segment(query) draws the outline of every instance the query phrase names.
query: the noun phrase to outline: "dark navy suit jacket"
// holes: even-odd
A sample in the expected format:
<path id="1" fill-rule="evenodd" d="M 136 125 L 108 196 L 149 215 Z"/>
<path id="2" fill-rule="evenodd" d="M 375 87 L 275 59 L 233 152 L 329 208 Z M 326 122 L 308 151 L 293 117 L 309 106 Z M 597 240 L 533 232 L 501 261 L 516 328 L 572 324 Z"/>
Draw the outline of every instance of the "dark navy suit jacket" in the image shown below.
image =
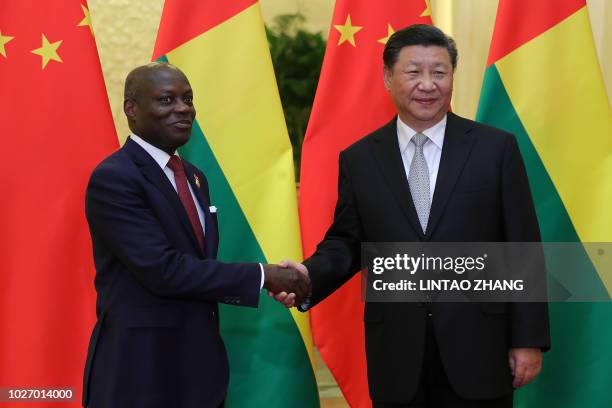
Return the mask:
<path id="1" fill-rule="evenodd" d="M 256 307 L 259 301 L 261 272 L 257 263 L 239 263 L 227 264 L 217 261 L 218 229 L 216 214 L 211 214 L 208 187 L 204 173 L 185 161 L 186 175 L 205 215 L 205 255 L 201 253 L 186 212 L 175 190 L 161 168 L 145 150 L 129 138 L 123 147 L 100 163 L 91 176 L 86 195 L 86 213 L 92 239 L 96 270 L 95 285 L 97 293 L 97 321 L 90 342 L 84 376 L 83 405 L 94 408 L 147 407 L 218 407 L 225 398 L 229 376 L 227 356 L 219 331 L 218 302 Z"/>
<path id="2" fill-rule="evenodd" d="M 333 223 L 314 254 L 304 262 L 309 271 L 312 284 L 311 307 L 321 301 L 361 269 L 361 242 L 540 242 L 540 233 L 525 169 L 514 135 L 460 117 L 449 112 L 439 170 L 426 233 L 422 231 L 411 195 L 398 143 L 396 118 L 340 153 L 339 190 Z M 512 392 L 512 380 L 508 360 L 508 348 L 539 347 L 546 350 L 550 345 L 547 303 L 435 303 L 431 304 L 366 302 L 364 314 L 366 353 L 370 396 L 375 403 L 408 404 L 416 393 L 423 365 L 427 313 L 431 312 L 435 334 L 443 364 L 453 389 L 465 399 L 498 399 Z"/>

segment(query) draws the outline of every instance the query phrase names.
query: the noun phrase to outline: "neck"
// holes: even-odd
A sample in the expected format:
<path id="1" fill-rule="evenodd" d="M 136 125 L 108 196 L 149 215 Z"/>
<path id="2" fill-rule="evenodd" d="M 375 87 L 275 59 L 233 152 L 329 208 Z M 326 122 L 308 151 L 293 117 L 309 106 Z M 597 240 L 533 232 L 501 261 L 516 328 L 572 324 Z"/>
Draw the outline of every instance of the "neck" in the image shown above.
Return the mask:
<path id="1" fill-rule="evenodd" d="M 155 147 L 165 152 L 171 156 L 175 154 L 176 148 L 172 147 L 166 146 L 161 145 L 155 141 L 151 140 L 148 138 L 144 137 L 138 133 L 132 131 L 134 135 L 136 135 L 146 142 Z"/>
<path id="2" fill-rule="evenodd" d="M 416 120 L 413 118 L 406 117 L 400 113 L 398 115 L 400 120 L 405 124 L 418 133 L 422 133 L 424 131 L 433 127 L 441 121 L 444 117 L 444 114 L 442 117 L 427 121 Z"/>
<path id="3" fill-rule="evenodd" d="M 173 156 L 176 150 L 168 147 L 156 146 L 157 147 L 167 153 L 171 156 Z"/>

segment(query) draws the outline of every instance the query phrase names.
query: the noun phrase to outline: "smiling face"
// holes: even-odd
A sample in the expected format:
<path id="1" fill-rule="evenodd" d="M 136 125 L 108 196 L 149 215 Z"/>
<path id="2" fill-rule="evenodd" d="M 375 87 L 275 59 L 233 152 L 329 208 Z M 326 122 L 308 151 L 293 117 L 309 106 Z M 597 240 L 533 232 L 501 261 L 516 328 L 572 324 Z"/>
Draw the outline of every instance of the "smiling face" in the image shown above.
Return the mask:
<path id="1" fill-rule="evenodd" d="M 185 144 L 190 138 L 192 126 L 196 113 L 193 104 L 193 92 L 187 79 L 183 73 L 175 67 L 166 65 L 147 66 L 136 74 L 136 78 L 132 78 L 132 91 L 130 96 L 126 96 L 124 103 L 124 109 L 131 129 L 134 133 L 153 145 L 171 154 L 179 147 Z"/>
<path id="2" fill-rule="evenodd" d="M 398 111 L 400 119 L 418 133 L 431 127 L 440 121 L 448 111 L 453 89 L 453 69 L 449 53 L 446 48 L 438 46 L 411 45 L 403 47 L 400 51 L 397 60 L 391 68 L 384 68 L 384 83 Z"/>

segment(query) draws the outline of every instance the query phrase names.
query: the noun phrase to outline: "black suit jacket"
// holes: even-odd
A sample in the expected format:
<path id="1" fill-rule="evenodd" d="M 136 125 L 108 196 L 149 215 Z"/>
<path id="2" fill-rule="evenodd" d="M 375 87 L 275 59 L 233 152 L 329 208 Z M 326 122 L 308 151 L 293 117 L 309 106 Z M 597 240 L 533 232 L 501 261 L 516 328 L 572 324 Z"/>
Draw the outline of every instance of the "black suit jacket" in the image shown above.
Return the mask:
<path id="1" fill-rule="evenodd" d="M 361 242 L 536 242 L 541 239 L 525 170 L 515 138 L 510 134 L 448 113 L 444 142 L 427 231 L 423 234 L 411 196 L 398 144 L 396 119 L 357 142 L 340 154 L 339 191 L 333 223 L 312 257 L 304 262 L 310 273 L 312 284 L 311 308 L 349 279 L 360 267 Z M 431 309 L 435 333 L 444 367 L 455 391 L 467 399 L 497 398 L 512 392 L 512 380 L 508 360 L 508 349 L 516 347 L 549 347 L 549 331 L 547 305 L 518 303 L 432 303 Z M 426 305 L 414 303 L 366 303 L 364 315 L 369 388 L 372 400 L 381 403 L 406 403 L 411 400 L 417 388 L 423 361 L 426 321 Z"/>
<path id="2" fill-rule="evenodd" d="M 196 168 L 185 161 L 186 175 L 205 215 L 205 255 L 201 253 L 186 212 L 176 192 L 163 171 L 150 155 L 135 142 L 128 139 L 123 148 L 108 157 L 93 172 L 86 193 L 86 213 L 92 239 L 96 270 L 95 285 L 97 292 L 97 321 L 90 342 L 84 377 L 83 405 L 95 408 L 146 407 L 218 407 L 225 398 L 229 375 L 226 352 L 219 332 L 218 301 L 256 307 L 259 300 L 261 274 L 259 264 L 224 264 L 216 260 L 218 237 L 216 214 L 209 212 L 210 202 L 206 177 Z"/>

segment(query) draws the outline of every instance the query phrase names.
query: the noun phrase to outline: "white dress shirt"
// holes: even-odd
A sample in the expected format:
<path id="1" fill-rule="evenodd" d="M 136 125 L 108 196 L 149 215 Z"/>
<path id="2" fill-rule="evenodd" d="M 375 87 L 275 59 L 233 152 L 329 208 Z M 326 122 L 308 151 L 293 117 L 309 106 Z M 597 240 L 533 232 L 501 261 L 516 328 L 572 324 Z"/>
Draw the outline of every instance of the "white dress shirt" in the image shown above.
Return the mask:
<path id="1" fill-rule="evenodd" d="M 443 145 L 447 119 L 447 114 L 441 121 L 420 133 L 429 137 L 423 146 L 423 151 L 429 172 L 430 188 L 430 204 L 433 199 Z M 398 116 L 397 125 L 397 131 L 399 146 L 406 175 L 406 178 L 408 178 L 413 157 L 414 157 L 416 146 L 411 140 L 417 132 L 404 123 Z"/>

